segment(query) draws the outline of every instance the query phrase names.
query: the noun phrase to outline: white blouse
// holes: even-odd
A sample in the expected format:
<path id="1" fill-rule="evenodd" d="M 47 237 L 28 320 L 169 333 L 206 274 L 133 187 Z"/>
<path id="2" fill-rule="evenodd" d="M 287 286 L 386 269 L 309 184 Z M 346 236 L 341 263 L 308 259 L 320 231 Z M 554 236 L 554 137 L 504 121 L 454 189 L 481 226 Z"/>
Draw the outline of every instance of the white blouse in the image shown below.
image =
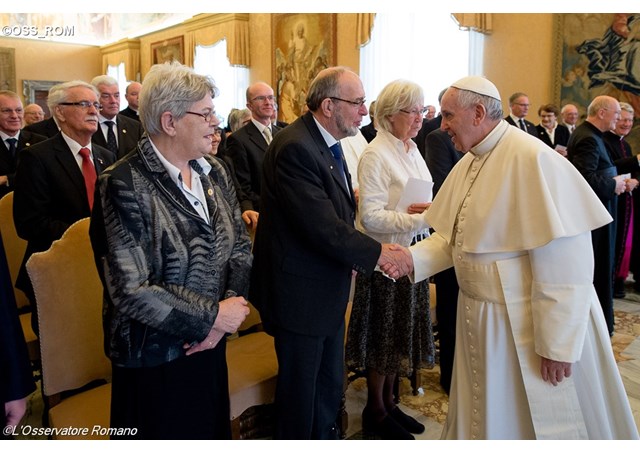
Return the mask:
<path id="1" fill-rule="evenodd" d="M 395 211 L 409 177 L 432 181 L 431 175 L 414 142 L 409 140 L 409 150 L 405 152 L 404 143 L 382 128 L 365 150 L 360 159 L 358 167 L 358 176 L 360 195 L 356 227 L 371 237 L 383 243 L 396 243 L 408 247 L 417 233 L 428 235 L 429 226 L 423 214 L 413 214 Z M 431 201 L 431 193 L 424 201 Z"/>

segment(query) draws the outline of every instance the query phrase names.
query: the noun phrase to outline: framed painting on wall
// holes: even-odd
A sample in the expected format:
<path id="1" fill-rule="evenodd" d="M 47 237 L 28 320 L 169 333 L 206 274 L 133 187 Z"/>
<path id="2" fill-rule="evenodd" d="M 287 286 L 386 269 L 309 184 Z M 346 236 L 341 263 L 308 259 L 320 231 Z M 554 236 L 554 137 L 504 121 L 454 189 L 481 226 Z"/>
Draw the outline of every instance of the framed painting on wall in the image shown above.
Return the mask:
<path id="1" fill-rule="evenodd" d="M 45 118 L 49 118 L 51 114 L 47 105 L 48 94 L 51 87 L 63 82 L 57 81 L 25 80 L 23 80 L 23 95 L 26 105 L 34 103 L 39 105 L 43 110 L 45 114 Z"/>
<path id="2" fill-rule="evenodd" d="M 184 41 L 183 36 L 173 38 L 156 42 L 151 44 L 151 49 L 152 65 L 166 62 L 177 61 L 184 64 Z"/>
<path id="3" fill-rule="evenodd" d="M 15 49 L 11 48 L 0 47 L 0 90 L 8 90 L 16 92 L 16 83 L 15 60 Z"/>
<path id="4" fill-rule="evenodd" d="M 290 123 L 306 111 L 306 97 L 310 83 L 320 70 L 336 65 L 336 53 L 336 14 L 272 14 L 272 46 L 274 50 L 272 67 L 274 71 L 273 79 L 275 83 L 274 89 L 278 104 L 278 120 Z"/>
<path id="5" fill-rule="evenodd" d="M 598 95 L 607 95 L 632 105 L 635 111 L 635 119 L 640 118 L 640 13 L 573 13 L 573 14 L 556 14 L 557 45 L 556 52 L 556 99 L 560 99 L 560 106 L 571 103 L 577 106 L 582 120 L 586 117 L 586 111 L 590 102 Z M 640 152 L 640 122 L 637 121 L 627 139 L 635 153 Z"/>

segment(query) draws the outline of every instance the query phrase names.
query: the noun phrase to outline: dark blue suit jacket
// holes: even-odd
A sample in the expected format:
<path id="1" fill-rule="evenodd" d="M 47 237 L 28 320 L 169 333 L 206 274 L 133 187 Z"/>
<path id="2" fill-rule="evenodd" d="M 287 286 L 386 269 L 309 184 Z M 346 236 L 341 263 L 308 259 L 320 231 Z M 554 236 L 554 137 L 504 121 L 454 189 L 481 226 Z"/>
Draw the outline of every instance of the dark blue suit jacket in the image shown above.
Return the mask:
<path id="1" fill-rule="evenodd" d="M 339 172 L 335 161 L 310 112 L 308 112 L 277 134 L 264 158 L 260 218 L 256 234 L 250 293 L 250 299 L 260 312 L 268 332 L 283 329 L 299 334 L 317 336 L 335 335 L 343 323 L 350 289 L 352 270 L 368 274 L 372 273 L 381 252 L 380 244 L 354 228 L 356 206 L 349 176 L 348 186 Z"/>
<path id="2" fill-rule="evenodd" d="M 8 177 L 9 185 L 0 185 L 0 199 L 7 193 L 13 190 L 14 180 L 17 162 L 20 151 L 36 143 L 46 140 L 47 137 L 28 131 L 22 130 L 19 135 L 19 139 L 17 145 L 15 158 L 11 155 L 4 141 L 5 140 L 0 140 L 0 175 L 5 175 Z"/>
<path id="3" fill-rule="evenodd" d="M 535 125 L 531 122 L 525 119 L 524 121 L 526 127 L 529 134 L 537 137 L 538 133 Z M 516 124 L 513 120 L 509 114 L 505 118 L 506 121 L 513 126 L 520 128 L 520 126 Z"/>
<path id="4" fill-rule="evenodd" d="M 226 149 L 224 153 L 232 158 L 237 179 L 240 185 L 243 194 L 250 203 L 248 205 L 244 200 L 240 200 L 243 210 L 246 208 L 258 211 L 260 211 L 260 198 L 263 160 L 268 146 L 265 138 L 252 121 L 229 136 L 227 140 Z M 274 137 L 282 129 L 272 125 L 271 130 Z"/>

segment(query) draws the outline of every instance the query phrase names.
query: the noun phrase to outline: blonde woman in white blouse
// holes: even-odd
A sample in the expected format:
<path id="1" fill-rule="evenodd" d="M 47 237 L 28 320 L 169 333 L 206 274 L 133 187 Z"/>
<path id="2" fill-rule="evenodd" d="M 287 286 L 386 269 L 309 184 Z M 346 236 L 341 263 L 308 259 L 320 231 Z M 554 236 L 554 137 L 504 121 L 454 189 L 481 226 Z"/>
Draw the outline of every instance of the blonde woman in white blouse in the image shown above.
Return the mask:
<path id="1" fill-rule="evenodd" d="M 434 362 L 434 346 L 429 310 L 429 291 L 427 282 L 412 284 L 407 277 L 394 281 L 385 277 L 380 271 L 369 277 L 357 276 L 353 308 L 349 328 L 346 352 L 347 363 L 350 369 L 367 372 L 368 398 L 362 417 L 364 431 L 386 439 L 414 439 L 412 433 L 424 432 L 424 426 L 400 410 L 395 403 L 394 386 L 397 376 L 409 376 L 418 368 L 432 367 Z M 422 89 L 414 82 L 398 80 L 386 85 L 377 99 L 375 116 L 378 124 L 378 134 L 361 156 L 358 167 L 358 176 L 360 196 L 357 223 L 359 229 L 378 241 L 385 243 L 397 243 L 408 246 L 428 235 L 428 226 L 423 214 L 430 204 L 431 196 L 430 190 L 420 197 L 421 202 L 410 205 L 406 210 L 397 207 L 409 178 L 432 181 L 425 162 L 412 139 L 421 128 L 424 102 Z"/>

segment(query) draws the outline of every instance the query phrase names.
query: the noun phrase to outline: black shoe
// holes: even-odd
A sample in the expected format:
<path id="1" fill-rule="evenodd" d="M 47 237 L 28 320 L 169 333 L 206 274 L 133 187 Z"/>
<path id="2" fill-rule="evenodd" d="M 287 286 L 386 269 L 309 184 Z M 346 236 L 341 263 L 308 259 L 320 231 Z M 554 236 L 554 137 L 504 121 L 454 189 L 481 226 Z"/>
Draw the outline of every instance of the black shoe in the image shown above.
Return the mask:
<path id="1" fill-rule="evenodd" d="M 613 297 L 619 299 L 624 299 L 626 296 L 625 288 L 624 284 L 624 280 L 620 279 L 616 279 L 614 282 L 614 292 Z"/>
<path id="2" fill-rule="evenodd" d="M 393 419 L 410 433 L 420 434 L 425 431 L 425 426 L 412 417 L 402 412 L 397 405 L 389 414 Z"/>
<path id="3" fill-rule="evenodd" d="M 364 433 L 370 435 L 374 435 L 384 440 L 415 440 L 414 436 L 412 435 L 389 415 L 387 415 L 379 422 L 377 422 L 371 418 L 365 408 L 362 414 L 362 425 Z"/>

